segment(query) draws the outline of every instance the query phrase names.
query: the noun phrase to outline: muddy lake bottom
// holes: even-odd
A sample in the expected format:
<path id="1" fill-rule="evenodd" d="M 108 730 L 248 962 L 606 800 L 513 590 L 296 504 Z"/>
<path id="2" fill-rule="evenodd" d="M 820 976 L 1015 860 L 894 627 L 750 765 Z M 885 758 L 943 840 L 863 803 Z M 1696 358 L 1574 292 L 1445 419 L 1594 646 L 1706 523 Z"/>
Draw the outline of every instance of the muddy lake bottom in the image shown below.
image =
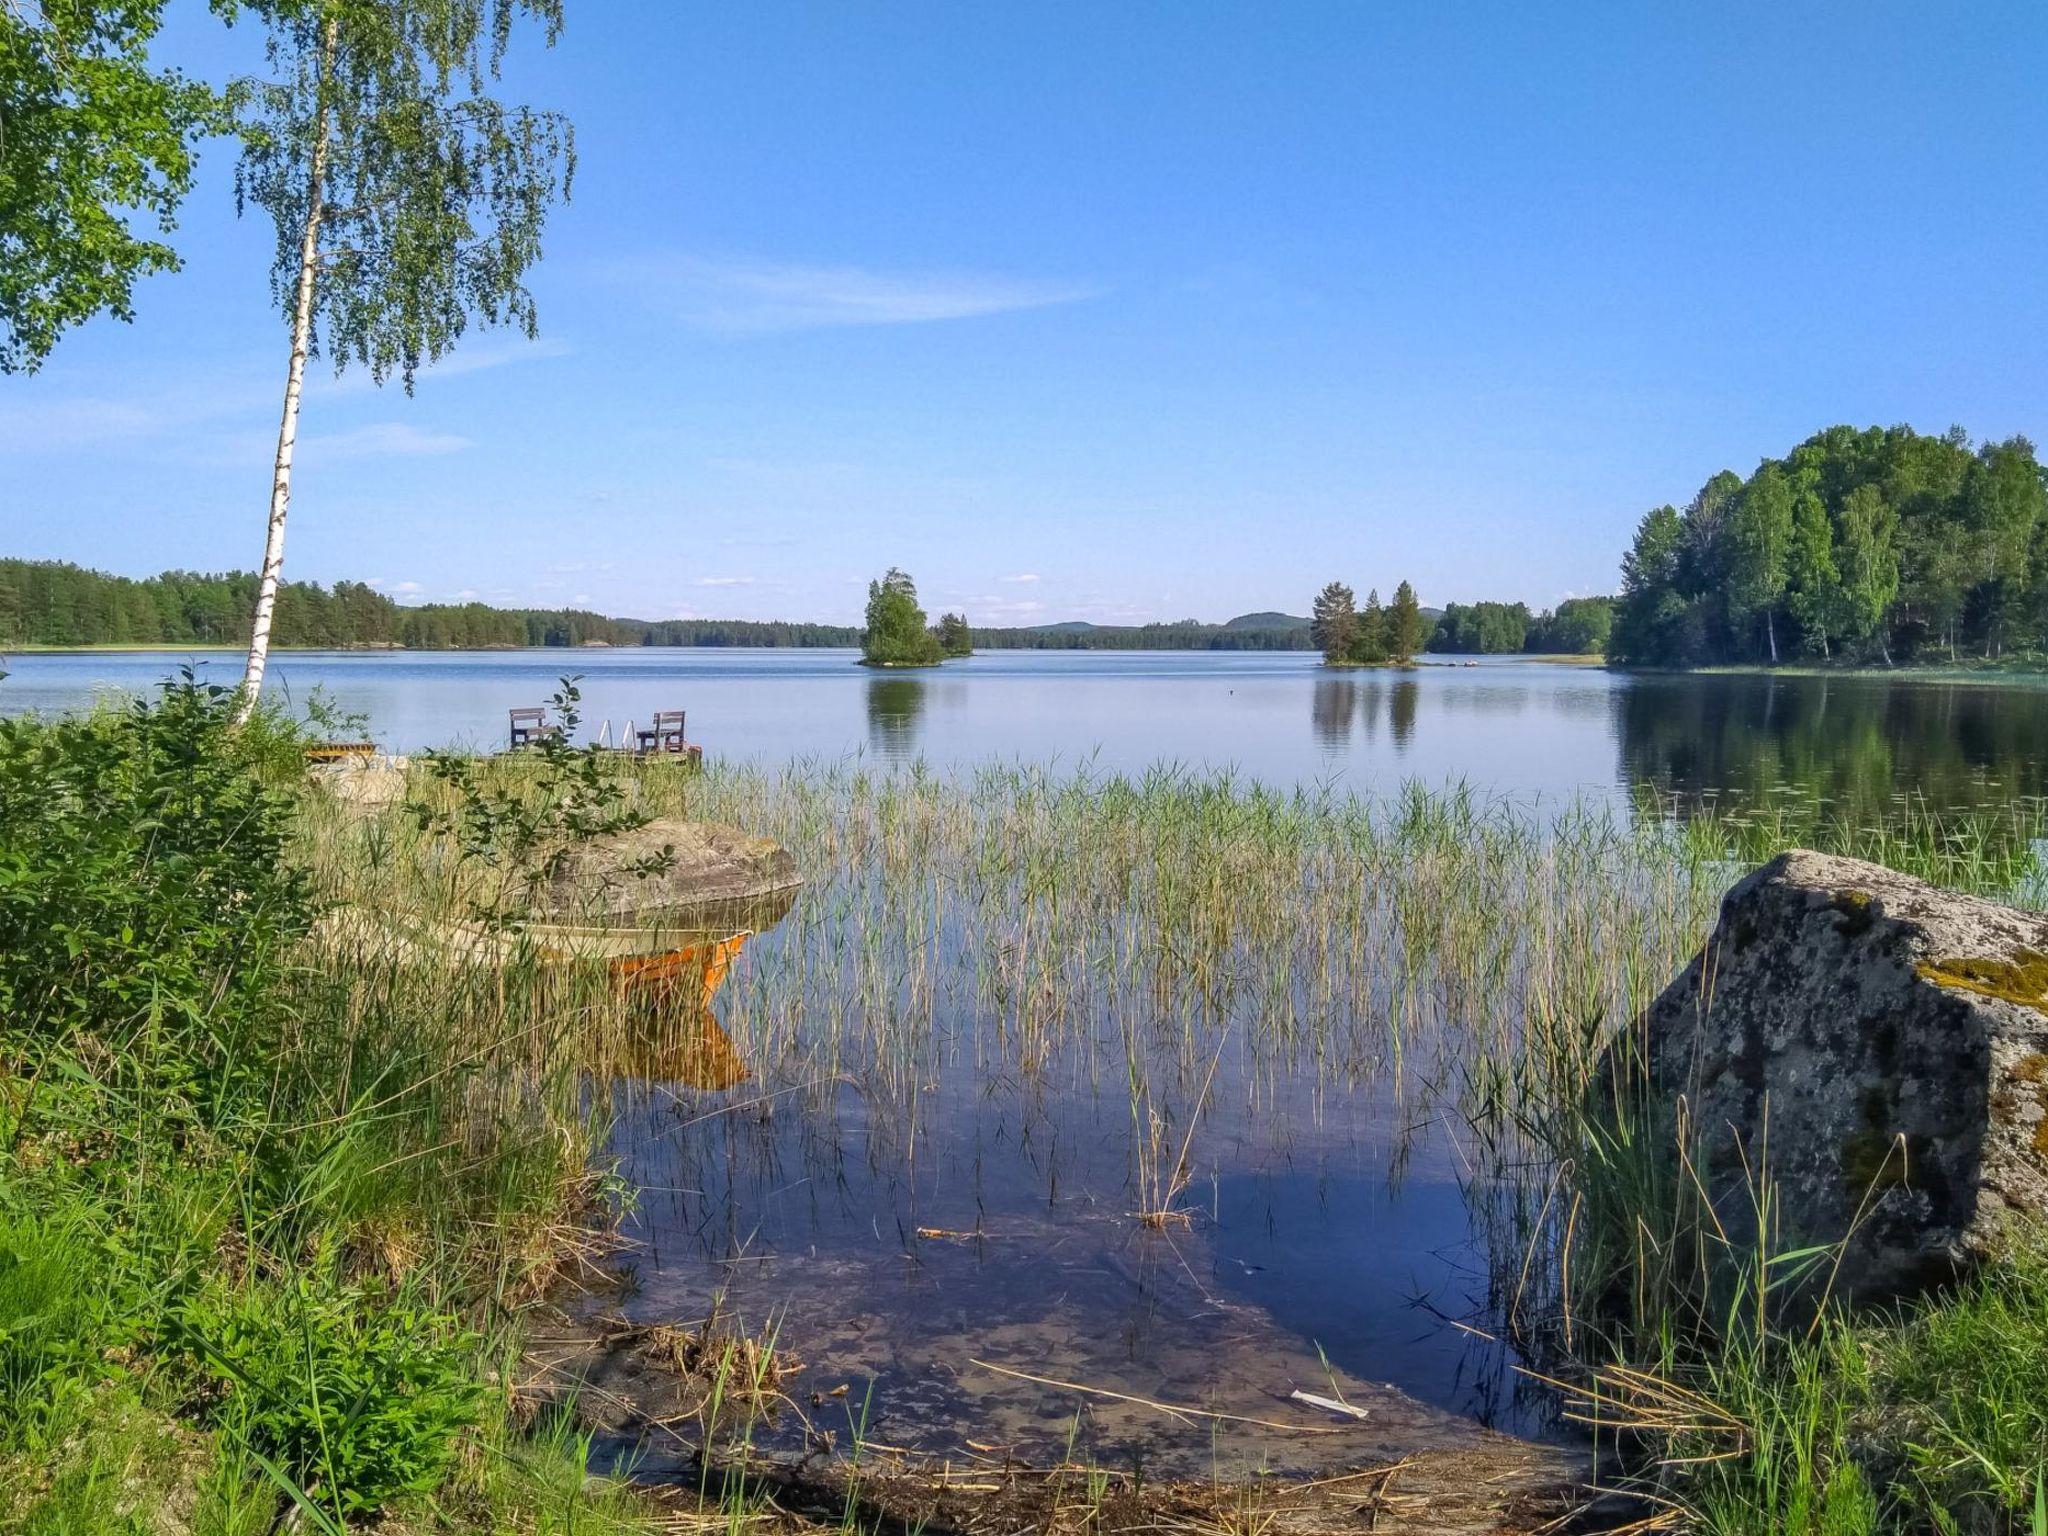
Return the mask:
<path id="1" fill-rule="evenodd" d="M 1135 1111 L 1123 1040 L 1072 1041 L 1026 1068 L 966 1009 L 945 1013 L 915 1069 L 827 1064 L 793 1048 L 758 1062 L 710 1018 L 724 1069 L 713 1080 L 618 1083 L 612 1151 L 635 1198 L 618 1261 L 622 1283 L 571 1308 L 600 1331 L 703 1330 L 774 1339 L 783 1403 L 746 1427 L 750 1451 L 787 1464 L 875 1448 L 937 1464 L 1086 1465 L 1153 1481 L 1303 1479 L 1428 1453 L 1496 1454 L 1530 1445 L 1552 1472 L 1579 1459 L 1552 1396 L 1523 1373 L 1501 1334 L 1500 1238 L 1486 1220 L 1497 1194 L 1450 1116 L 1408 1075 L 1303 1075 L 1225 1040 L 1205 1061 L 1161 1048 L 1138 1071 L 1146 1096 Z M 592 1377 L 600 1391 L 636 1403 L 645 1421 L 675 1418 L 673 1384 L 619 1361 Z M 616 1441 L 644 1477 L 682 1474 L 695 1454 L 689 1436 Z M 1164 1217 L 1140 1218 L 1175 1166 L 1187 1172 Z"/>

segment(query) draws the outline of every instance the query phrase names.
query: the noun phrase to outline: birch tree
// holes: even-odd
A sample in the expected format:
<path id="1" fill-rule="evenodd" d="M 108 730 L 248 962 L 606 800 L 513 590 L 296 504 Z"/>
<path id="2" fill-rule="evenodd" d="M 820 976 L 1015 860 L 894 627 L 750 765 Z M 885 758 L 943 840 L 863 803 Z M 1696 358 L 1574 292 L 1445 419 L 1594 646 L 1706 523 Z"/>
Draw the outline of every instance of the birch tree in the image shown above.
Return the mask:
<path id="1" fill-rule="evenodd" d="M 574 155 L 572 128 L 560 114 L 497 101 L 490 94 L 517 20 L 536 22 L 550 47 L 560 33 L 563 0 L 251 0 L 216 6 L 231 16 L 246 9 L 267 28 L 268 78 L 237 83 L 233 95 L 244 147 L 235 182 L 238 210 L 253 202 L 272 217 L 278 237 L 271 284 L 289 330 L 289 357 L 273 469 L 268 521 L 238 718 L 253 712 L 262 686 L 279 585 L 306 364 L 323 350 L 336 368 L 364 366 L 378 385 L 396 376 L 410 394 L 416 372 L 454 347 L 469 326 L 510 325 L 533 337 L 538 319 L 524 274 L 539 257 L 546 214 L 569 191 Z"/>
<path id="2" fill-rule="evenodd" d="M 1790 484 L 1776 464 L 1763 464 L 1735 502 L 1727 527 L 1729 545 L 1728 597 L 1733 618 L 1751 622 L 1759 614 L 1763 617 L 1771 665 L 1779 663 L 1774 614 L 1783 597 L 1788 582 L 1788 559 L 1794 529 L 1793 498 Z"/>

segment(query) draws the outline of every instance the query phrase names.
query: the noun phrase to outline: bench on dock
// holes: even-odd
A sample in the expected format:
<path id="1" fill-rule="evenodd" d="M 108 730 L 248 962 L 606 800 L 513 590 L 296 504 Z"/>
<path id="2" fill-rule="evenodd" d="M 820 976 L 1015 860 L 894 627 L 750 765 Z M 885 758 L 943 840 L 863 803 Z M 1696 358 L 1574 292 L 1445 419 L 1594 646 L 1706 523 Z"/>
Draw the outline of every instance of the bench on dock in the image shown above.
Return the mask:
<path id="1" fill-rule="evenodd" d="M 515 749 L 532 745 L 545 737 L 558 737 L 562 734 L 560 725 L 549 722 L 543 707 L 516 707 L 509 711 L 509 747 Z"/>
<path id="2" fill-rule="evenodd" d="M 657 711 L 650 725 L 634 731 L 636 750 L 643 753 L 684 753 L 689 749 L 685 733 L 685 710 Z"/>

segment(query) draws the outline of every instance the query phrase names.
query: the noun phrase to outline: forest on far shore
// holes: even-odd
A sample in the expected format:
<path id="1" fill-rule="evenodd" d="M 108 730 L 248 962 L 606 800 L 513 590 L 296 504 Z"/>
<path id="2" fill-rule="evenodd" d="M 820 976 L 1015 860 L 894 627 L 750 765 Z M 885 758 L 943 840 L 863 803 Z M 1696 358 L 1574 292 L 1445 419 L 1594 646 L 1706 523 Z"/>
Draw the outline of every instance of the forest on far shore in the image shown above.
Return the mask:
<path id="1" fill-rule="evenodd" d="M 1814 435 L 1779 459 L 1765 459 L 1747 479 L 1725 470 L 1709 479 L 1684 509 L 1663 505 L 1644 515 L 1623 565 L 1623 585 L 1607 653 L 1623 664 L 1677 667 L 1821 660 L 1869 662 L 1989 660 L 2048 652 L 2048 476 L 2024 436 L 1974 445 L 1963 428 L 1928 437 L 1904 426 L 1862 429 L 1836 425 Z"/>

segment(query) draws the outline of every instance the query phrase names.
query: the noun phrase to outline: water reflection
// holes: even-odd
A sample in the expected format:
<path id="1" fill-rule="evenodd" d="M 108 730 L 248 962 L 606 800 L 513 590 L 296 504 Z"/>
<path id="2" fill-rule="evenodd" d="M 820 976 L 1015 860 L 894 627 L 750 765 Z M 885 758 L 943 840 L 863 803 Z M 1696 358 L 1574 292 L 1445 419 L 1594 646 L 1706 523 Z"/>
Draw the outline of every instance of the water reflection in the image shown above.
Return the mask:
<path id="1" fill-rule="evenodd" d="M 2044 696 L 2035 690 L 1999 685 L 1959 685 L 1864 677 L 1792 678 L 1731 676 L 1642 678 L 1611 696 L 1624 776 L 1632 786 L 1652 788 L 1687 809 L 1717 802 L 1758 803 L 1796 799 L 1866 827 L 1898 816 L 1907 797 L 1936 811 L 2000 808 L 2048 791 L 2043 755 Z"/>
<path id="2" fill-rule="evenodd" d="M 1389 720 L 1392 739 L 1398 749 L 1405 749 L 1414 737 L 1417 713 L 1421 690 L 1419 683 L 1414 678 L 1404 678 L 1392 682 L 1390 689 Z"/>
<path id="3" fill-rule="evenodd" d="M 889 760 L 915 755 L 919 746 L 927 700 L 927 684 L 925 678 L 875 675 L 867 680 L 866 705 L 869 745 L 879 755 Z"/>
<path id="4" fill-rule="evenodd" d="M 1377 739 L 1381 715 L 1385 714 L 1391 740 L 1398 754 L 1406 749 L 1415 736 L 1422 687 L 1414 678 L 1401 678 L 1388 683 L 1377 678 L 1327 677 L 1316 679 L 1310 696 L 1311 725 L 1318 744 L 1327 752 L 1343 751 L 1351 745 L 1355 729 L 1368 745 Z"/>
<path id="5" fill-rule="evenodd" d="M 1355 680 L 1348 678 L 1319 678 L 1314 685 L 1311 698 L 1311 721 L 1317 740 L 1327 749 L 1339 749 L 1348 744 L 1358 705 L 1358 688 Z"/>
<path id="6" fill-rule="evenodd" d="M 662 951 L 610 961 L 610 972 L 626 1006 L 627 1031 L 616 1064 L 625 1075 L 719 1093 L 748 1078 L 750 1069 L 714 1013 L 717 996 L 749 941 L 775 928 L 791 909 L 797 893 L 792 889 L 734 904 L 715 925 L 694 933 L 664 934 Z"/>
<path id="7" fill-rule="evenodd" d="M 751 934 L 743 932 L 720 938 L 709 938 L 665 953 L 616 961 L 612 967 L 628 1003 L 629 1026 L 618 1064 L 627 1075 L 681 1084 L 700 1090 L 721 1091 L 746 1080 L 747 1067 L 712 1010 L 718 991 Z"/>

